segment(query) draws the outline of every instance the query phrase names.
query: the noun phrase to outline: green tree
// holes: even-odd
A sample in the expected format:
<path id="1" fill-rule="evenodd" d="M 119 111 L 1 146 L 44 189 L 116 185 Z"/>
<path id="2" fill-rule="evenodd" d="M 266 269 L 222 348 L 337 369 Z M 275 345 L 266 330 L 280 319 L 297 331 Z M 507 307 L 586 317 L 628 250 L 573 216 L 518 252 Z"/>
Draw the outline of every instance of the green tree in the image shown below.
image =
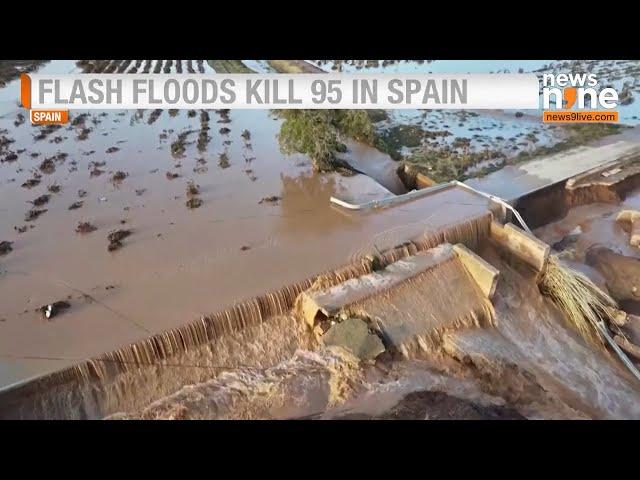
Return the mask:
<path id="1" fill-rule="evenodd" d="M 284 120 L 278 136 L 281 149 L 284 154 L 301 153 L 307 155 L 311 158 L 315 171 L 331 171 L 337 168 L 346 166 L 345 162 L 337 158 L 336 153 L 345 150 L 344 139 L 349 138 L 372 144 L 375 140 L 375 131 L 367 113 L 360 110 L 279 110 L 275 113 Z"/>

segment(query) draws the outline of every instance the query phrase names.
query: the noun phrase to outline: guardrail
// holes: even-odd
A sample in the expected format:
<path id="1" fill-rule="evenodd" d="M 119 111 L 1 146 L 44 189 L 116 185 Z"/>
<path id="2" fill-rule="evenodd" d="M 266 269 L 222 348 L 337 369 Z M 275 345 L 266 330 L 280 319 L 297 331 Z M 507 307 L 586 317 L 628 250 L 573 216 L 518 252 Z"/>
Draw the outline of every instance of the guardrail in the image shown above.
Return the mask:
<path id="1" fill-rule="evenodd" d="M 533 235 L 526 223 L 519 213 L 513 206 L 503 199 L 494 195 L 480 191 L 461 182 L 455 180 L 419 190 L 410 191 L 409 193 L 372 201 L 361 204 L 354 204 L 336 198 L 332 196 L 329 202 L 351 210 L 363 210 L 390 206 L 402 203 L 416 198 L 420 198 L 432 194 L 454 187 L 459 187 L 465 189 L 501 205 L 511 211 L 526 232 Z M 615 343 L 603 321 L 599 321 L 595 326 L 605 338 L 608 344 L 635 378 L 640 381 L 640 372 L 630 360 L 624 351 Z"/>

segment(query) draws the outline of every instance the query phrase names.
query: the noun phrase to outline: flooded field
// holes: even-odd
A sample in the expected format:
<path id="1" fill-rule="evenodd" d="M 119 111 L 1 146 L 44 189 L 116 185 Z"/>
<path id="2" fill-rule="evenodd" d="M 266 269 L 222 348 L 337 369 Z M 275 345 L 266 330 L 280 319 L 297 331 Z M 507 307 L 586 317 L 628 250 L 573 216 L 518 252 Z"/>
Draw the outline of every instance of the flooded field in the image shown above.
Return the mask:
<path id="1" fill-rule="evenodd" d="M 470 213 L 463 197 L 442 198 L 448 209 L 436 209 L 425 218 L 424 207 L 412 202 L 397 211 L 353 216 L 329 206 L 330 195 L 364 201 L 389 193 L 369 177 L 313 173 L 305 156 L 282 156 L 276 140 L 280 123 L 263 110 L 222 112 L 150 111 L 74 112 L 70 125 L 59 128 L 34 127 L 20 118 L 24 113 L 18 106 L 18 85 L 15 81 L 0 91 L 0 135 L 17 158 L 0 163 L 0 241 L 11 242 L 12 251 L 0 258 L 0 332 L 0 384 L 6 385 L 61 367 L 199 317 L 233 303 L 343 263 L 361 252 L 364 239 L 371 239 L 403 224 L 420 231 Z M 65 300 L 72 306 L 48 322 L 38 309 L 45 304 Z M 48 72 L 76 71 L 75 61 L 47 63 Z M 119 229 L 130 233 L 111 252 L 109 235 Z M 364 172 L 369 157 L 365 147 L 352 146 Z M 191 202 L 190 182 L 197 186 L 197 203 Z M 96 227 L 83 230 L 84 222 Z"/>

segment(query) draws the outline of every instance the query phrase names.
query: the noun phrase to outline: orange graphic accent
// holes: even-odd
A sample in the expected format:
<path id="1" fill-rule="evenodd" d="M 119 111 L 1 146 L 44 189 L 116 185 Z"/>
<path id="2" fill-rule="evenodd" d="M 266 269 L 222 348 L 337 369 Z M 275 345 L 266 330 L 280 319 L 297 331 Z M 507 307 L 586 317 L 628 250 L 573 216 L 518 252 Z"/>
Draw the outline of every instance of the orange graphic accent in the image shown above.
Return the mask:
<path id="1" fill-rule="evenodd" d="M 33 125 L 55 125 L 64 124 L 68 123 L 69 119 L 69 114 L 68 110 L 30 110 L 30 119 Z"/>
<path id="2" fill-rule="evenodd" d="M 577 97 L 577 89 L 574 87 L 568 87 L 564 89 L 563 94 L 565 104 L 563 108 L 568 109 L 572 108 L 576 101 Z"/>
<path id="3" fill-rule="evenodd" d="M 616 111 L 574 111 L 548 110 L 543 112 L 543 123 L 613 123 L 619 121 L 619 113 Z"/>
<path id="4" fill-rule="evenodd" d="M 28 74 L 23 73 L 20 78 L 21 80 L 21 102 L 23 107 L 27 109 L 31 109 L 31 80 Z"/>

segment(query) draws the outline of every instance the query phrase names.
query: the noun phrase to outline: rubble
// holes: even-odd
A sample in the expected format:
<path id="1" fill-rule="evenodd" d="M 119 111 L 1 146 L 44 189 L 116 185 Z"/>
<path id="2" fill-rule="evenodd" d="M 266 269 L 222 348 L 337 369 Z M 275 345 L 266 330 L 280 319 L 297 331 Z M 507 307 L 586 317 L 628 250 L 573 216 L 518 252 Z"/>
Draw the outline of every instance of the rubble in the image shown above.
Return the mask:
<path id="1" fill-rule="evenodd" d="M 629 243 L 631 246 L 640 247 L 640 211 L 634 210 L 623 210 L 616 216 L 616 221 L 624 230 L 630 234 Z"/>
<path id="2" fill-rule="evenodd" d="M 350 351 L 356 356 L 362 360 L 372 360 L 385 351 L 385 347 L 378 336 L 370 332 L 366 323 L 362 319 L 350 317 L 332 326 L 326 331 L 322 337 L 323 343 L 327 346 L 340 346 Z"/>

